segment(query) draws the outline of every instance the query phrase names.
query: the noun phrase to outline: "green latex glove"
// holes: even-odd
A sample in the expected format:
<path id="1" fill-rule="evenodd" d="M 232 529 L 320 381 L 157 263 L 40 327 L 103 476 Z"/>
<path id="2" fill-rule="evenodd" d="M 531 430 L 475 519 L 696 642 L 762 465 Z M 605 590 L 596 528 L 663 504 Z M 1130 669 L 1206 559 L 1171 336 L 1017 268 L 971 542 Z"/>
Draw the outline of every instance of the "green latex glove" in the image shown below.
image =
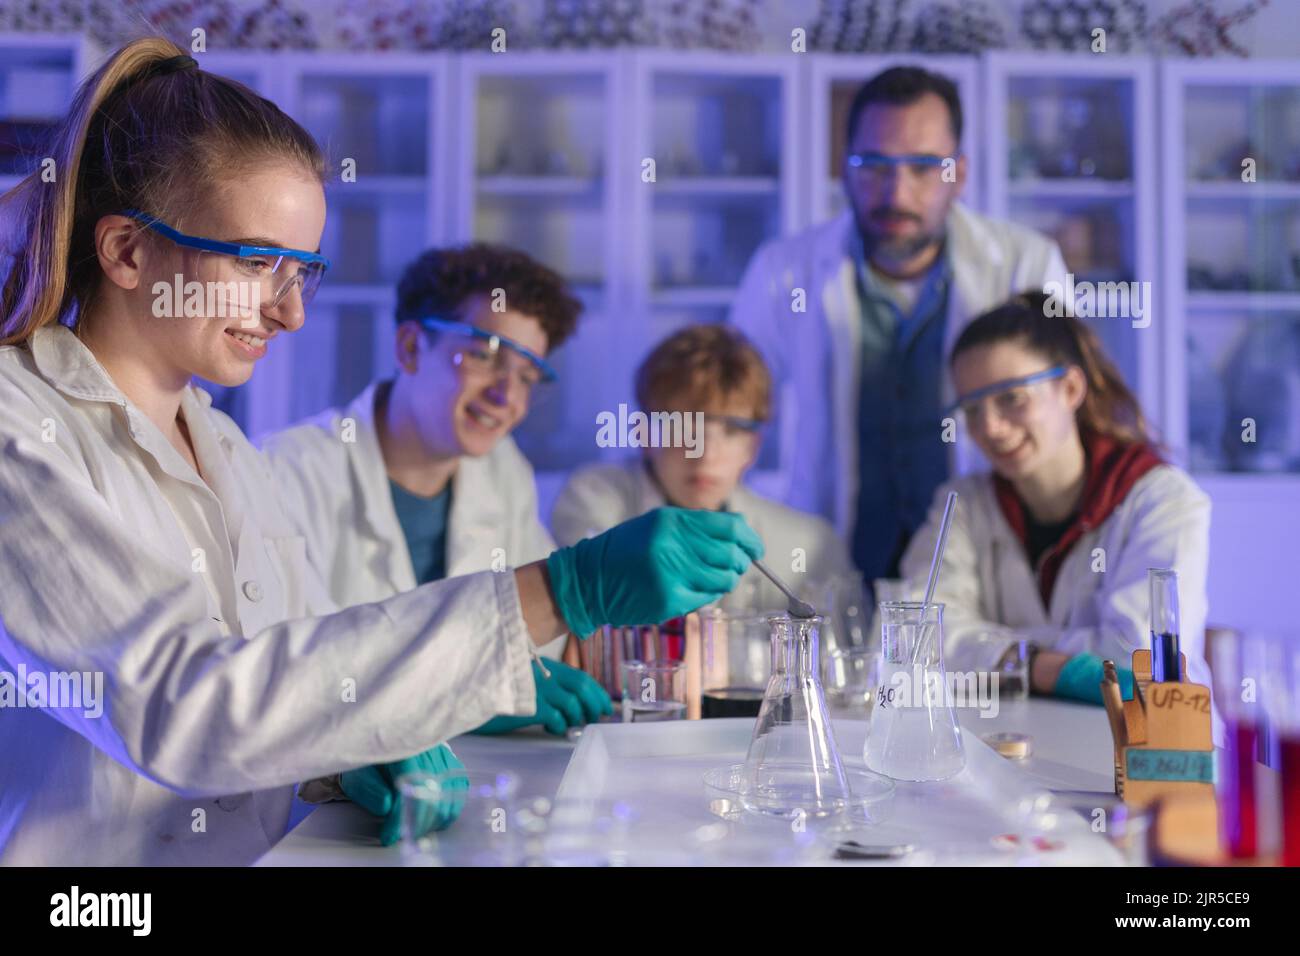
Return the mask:
<path id="1" fill-rule="evenodd" d="M 1104 672 L 1103 659 L 1087 652 L 1072 657 L 1062 667 L 1052 692 L 1054 696 L 1064 697 L 1103 706 L 1100 687 Z M 1116 667 L 1122 699 L 1133 699 L 1133 674 L 1131 669 Z"/>
<path id="2" fill-rule="evenodd" d="M 761 558 L 764 545 L 739 514 L 663 507 L 629 520 L 597 536 L 552 553 L 547 562 L 552 591 L 559 610 L 573 633 L 585 638 L 605 624 L 620 626 L 656 624 L 688 613 L 729 593 L 754 559 Z"/>
<path id="3" fill-rule="evenodd" d="M 613 714 L 612 700 L 602 686 L 585 672 L 554 660 L 547 660 L 545 666 L 552 676 L 546 677 L 536 660 L 532 663 L 538 707 L 532 716 L 522 717 L 501 715 L 492 719 L 473 732 L 479 734 L 504 734 L 523 727 L 539 724 L 552 734 L 563 736 L 568 727 L 579 726 L 598 720 L 601 716 Z"/>
<path id="4" fill-rule="evenodd" d="M 380 833 L 381 845 L 390 846 L 401 837 L 402 812 L 402 798 L 397 786 L 398 779 L 404 774 L 418 772 L 437 774 L 464 769 L 464 765 L 445 743 L 419 754 L 396 762 L 365 767 L 342 773 L 340 783 L 343 791 L 352 801 L 383 820 Z M 463 807 L 463 800 L 456 800 L 454 793 L 423 810 L 418 825 L 419 835 L 446 828 L 454 822 Z M 468 789 L 468 780 L 464 777 L 453 779 L 450 790 Z"/>

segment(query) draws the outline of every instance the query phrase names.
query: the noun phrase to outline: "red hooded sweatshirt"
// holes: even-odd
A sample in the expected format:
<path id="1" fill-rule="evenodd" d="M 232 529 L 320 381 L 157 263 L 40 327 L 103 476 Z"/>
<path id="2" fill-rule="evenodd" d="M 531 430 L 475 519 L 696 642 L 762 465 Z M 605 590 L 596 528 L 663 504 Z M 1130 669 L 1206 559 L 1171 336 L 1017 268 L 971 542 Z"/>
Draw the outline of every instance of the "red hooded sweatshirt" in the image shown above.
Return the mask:
<path id="1" fill-rule="evenodd" d="M 1045 608 L 1049 608 L 1053 588 L 1062 563 L 1071 549 L 1084 533 L 1099 527 L 1126 497 L 1138 480 L 1154 468 L 1165 463 L 1150 444 L 1139 442 L 1125 442 L 1094 432 L 1086 431 L 1081 435 L 1086 457 L 1086 477 L 1075 519 L 1058 541 L 1044 553 L 1038 571 L 1039 592 Z M 997 500 L 1004 516 L 1023 546 L 1027 544 L 1027 524 L 1024 504 L 1008 480 L 995 473 L 994 483 Z"/>

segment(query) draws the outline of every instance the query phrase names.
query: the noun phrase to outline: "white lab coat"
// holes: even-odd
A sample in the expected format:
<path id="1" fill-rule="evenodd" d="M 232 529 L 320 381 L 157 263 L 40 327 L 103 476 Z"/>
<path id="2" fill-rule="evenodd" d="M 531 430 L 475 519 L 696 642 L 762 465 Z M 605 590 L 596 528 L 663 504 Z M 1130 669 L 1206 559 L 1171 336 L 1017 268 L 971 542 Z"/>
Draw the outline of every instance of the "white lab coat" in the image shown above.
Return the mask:
<path id="1" fill-rule="evenodd" d="M 10 672 L 102 671 L 105 697 L 102 717 L 85 717 L 82 709 L 0 708 L 0 864 L 248 864 L 283 836 L 296 783 L 421 752 L 498 714 L 530 714 L 535 706 L 529 643 L 513 575 L 486 573 L 434 583 L 386 600 L 337 612 L 306 558 L 303 536 L 285 521 L 283 503 L 262 457 L 201 389 L 186 387 L 181 400 L 203 479 L 116 386 L 88 349 L 64 326 L 38 329 L 27 347 L 0 347 L 0 664 Z"/>
<path id="2" fill-rule="evenodd" d="M 292 518 L 307 538 L 307 552 L 339 607 L 374 602 L 415 588 L 416 581 L 406 542 L 395 510 L 374 419 L 378 384 L 371 384 L 347 408 L 330 410 L 259 441 L 284 498 L 289 502 Z M 522 565 L 548 557 L 556 545 L 539 519 L 534 472 L 511 438 L 505 437 L 485 457 L 461 457 L 452 481 L 452 500 L 447 529 L 446 577 Z M 562 637 L 541 649 L 547 655 L 559 658 L 566 640 Z"/>
<path id="3" fill-rule="evenodd" d="M 912 538 L 901 562 L 901 571 L 918 592 L 924 588 L 949 490 L 958 492 L 934 599 L 944 604 L 945 664 L 949 669 L 966 670 L 986 666 L 975 639 L 982 632 L 1033 640 L 1042 647 L 1073 655 L 1088 652 L 1130 668 L 1134 649 L 1150 647 L 1148 568 L 1172 568 L 1178 573 L 1181 650 L 1187 657 L 1187 680 L 1209 686 L 1209 673 L 1204 654 L 1210 509 L 1209 498 L 1186 473 L 1171 465 L 1161 465 L 1144 474 L 1100 526 L 1086 530 L 1067 554 L 1059 568 L 1048 609 L 1043 606 L 1035 574 L 1024 549 L 999 507 L 991 474 L 983 473 L 956 478 L 938 489 L 925 525 Z M 1214 719 L 1215 741 L 1223 740 L 1217 713 Z"/>
<path id="4" fill-rule="evenodd" d="M 859 387 L 861 309 L 856 284 L 856 266 L 848 245 L 855 227 L 850 210 L 836 218 L 792 236 L 767 242 L 754 254 L 733 304 L 730 321 L 748 335 L 768 362 L 781 395 L 782 433 L 794 437 L 783 500 L 799 510 L 821 514 L 831 520 L 846 540 L 853 533 L 857 492 L 857 411 Z M 945 356 L 961 330 L 972 319 L 1023 290 L 1042 290 L 1046 281 L 1065 281 L 1065 266 L 1056 243 L 1024 227 L 983 217 L 955 202 L 947 220 L 947 233 L 952 272 L 944 345 Z M 972 443 L 958 441 L 952 467 L 954 475 L 969 471 L 983 463 Z M 806 311 L 796 311 L 795 290 L 803 290 Z M 951 384 L 945 375 L 943 402 L 952 402 Z"/>
<path id="5" fill-rule="evenodd" d="M 742 485 L 732 494 L 728 508 L 742 514 L 765 544 L 766 562 L 778 576 L 786 574 L 787 583 L 797 590 L 827 583 L 834 578 L 854 573 L 845 547 L 828 522 L 817 516 L 805 514 L 761 497 Z M 575 472 L 559 495 L 552 510 L 551 525 L 559 542 L 568 545 L 666 504 L 665 498 L 646 470 L 641 458 L 621 462 L 589 465 Z M 787 599 L 756 569 L 751 567 L 723 603 L 740 607 L 777 610 L 786 608 Z"/>

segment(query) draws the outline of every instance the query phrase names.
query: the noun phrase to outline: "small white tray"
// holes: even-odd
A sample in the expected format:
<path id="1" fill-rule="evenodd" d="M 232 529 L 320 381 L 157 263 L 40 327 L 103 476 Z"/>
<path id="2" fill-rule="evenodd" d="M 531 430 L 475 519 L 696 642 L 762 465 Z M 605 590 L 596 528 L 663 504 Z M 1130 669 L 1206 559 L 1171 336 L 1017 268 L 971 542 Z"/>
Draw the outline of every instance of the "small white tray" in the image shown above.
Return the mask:
<path id="1" fill-rule="evenodd" d="M 629 865 L 792 865 L 832 863 L 835 843 L 845 838 L 872 845 L 910 844 L 915 850 L 896 862 L 908 865 L 1119 865 L 1121 855 L 1077 813 L 1049 803 L 1049 796 L 1011 762 L 1003 758 L 972 734 L 964 734 L 966 769 L 947 781 L 926 784 L 899 781 L 890 814 L 883 822 L 828 836 L 823 828 L 744 815 L 724 820 L 709 809 L 717 794 L 705 786 L 704 777 L 712 769 L 744 760 L 755 722 L 750 718 L 587 726 L 558 789 L 557 800 L 605 807 L 617 803 L 628 823 L 617 855 Z M 836 719 L 833 729 L 847 767 L 860 766 L 867 722 Z"/>

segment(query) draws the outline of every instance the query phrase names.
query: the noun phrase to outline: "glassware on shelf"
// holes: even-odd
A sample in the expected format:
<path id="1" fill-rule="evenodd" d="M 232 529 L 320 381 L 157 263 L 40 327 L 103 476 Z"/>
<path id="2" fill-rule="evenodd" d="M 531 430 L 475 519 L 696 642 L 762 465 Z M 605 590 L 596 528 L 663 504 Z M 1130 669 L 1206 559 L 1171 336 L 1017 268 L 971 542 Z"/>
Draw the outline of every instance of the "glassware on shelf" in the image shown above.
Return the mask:
<path id="1" fill-rule="evenodd" d="M 1071 81 L 1043 90 L 1028 77 L 1013 81 L 1013 94 L 1023 98 L 1024 106 L 1015 116 L 1012 140 L 1009 145 L 1008 166 L 1013 179 L 1036 178 L 1048 179 L 1091 178 L 1118 181 L 1131 177 L 1131 146 L 1125 117 L 1130 110 L 1127 95 L 1117 84 L 1104 89 L 1087 87 Z"/>
<path id="2" fill-rule="evenodd" d="M 493 155 L 492 164 L 481 175 L 509 175 L 518 171 L 518 161 L 515 150 L 510 143 L 504 141 L 498 144 Z"/>
<path id="3" fill-rule="evenodd" d="M 1225 443 L 1233 469 L 1257 472 L 1300 471 L 1300 323 L 1274 317 L 1264 317 L 1251 323 L 1237 350 L 1229 361 L 1226 372 L 1230 429 Z"/>
<path id="4" fill-rule="evenodd" d="M 964 747 L 943 662 L 943 604 L 912 602 L 884 602 L 880 603 L 882 651 L 882 675 L 864 748 L 864 759 L 868 768 L 895 779 L 917 781 L 942 780 L 959 773 L 965 765 Z"/>
<path id="5" fill-rule="evenodd" d="M 1187 337 L 1188 424 L 1190 465 L 1194 471 L 1218 471 L 1224 467 L 1224 438 L 1227 421 L 1227 405 L 1225 391 L 1219 374 L 1193 336 Z"/>
<path id="6" fill-rule="evenodd" d="M 1054 175 L 1066 177 L 1088 177 L 1095 174 L 1096 163 L 1084 134 L 1089 124 L 1090 106 L 1086 98 L 1078 96 L 1069 96 L 1062 102 L 1061 127 L 1059 134 L 1060 147 L 1056 155 L 1057 168 Z"/>
<path id="7" fill-rule="evenodd" d="M 701 175 L 702 166 L 694 151 L 683 141 L 678 140 L 670 151 L 665 171 L 668 175 L 676 177 L 689 177 Z"/>
<path id="8" fill-rule="evenodd" d="M 744 765 L 739 796 L 744 810 L 771 815 L 823 818 L 844 812 L 850 804 L 850 787 L 836 742 L 819 676 L 817 647 L 823 618 L 793 619 L 787 614 L 770 615 L 771 672 Z"/>
<path id="9" fill-rule="evenodd" d="M 1213 265 L 1200 261 L 1189 261 L 1187 268 L 1187 286 L 1191 291 L 1293 292 L 1300 288 L 1300 256 L 1293 255 L 1283 248 L 1275 248 L 1253 256 L 1249 267 L 1232 261 Z M 1261 226 L 1261 235 L 1266 234 L 1267 226 Z M 1261 245 L 1268 246 L 1267 240 Z"/>
<path id="10" fill-rule="evenodd" d="M 424 176 L 426 172 L 426 148 L 429 140 L 428 109 L 430 91 L 426 81 L 415 77 L 372 77 L 341 75 L 332 71 L 303 73 L 299 81 L 300 119 L 319 141 L 338 145 L 355 162 L 359 183 L 363 184 L 373 176 Z"/>
<path id="11" fill-rule="evenodd" d="M 1267 181 L 1279 178 L 1280 168 L 1272 159 L 1263 144 L 1245 137 L 1231 141 L 1228 145 L 1218 148 L 1213 157 L 1195 168 L 1195 179 L 1213 182 L 1242 182 L 1242 159 L 1249 157 L 1254 161 L 1254 173 L 1258 181 Z"/>

